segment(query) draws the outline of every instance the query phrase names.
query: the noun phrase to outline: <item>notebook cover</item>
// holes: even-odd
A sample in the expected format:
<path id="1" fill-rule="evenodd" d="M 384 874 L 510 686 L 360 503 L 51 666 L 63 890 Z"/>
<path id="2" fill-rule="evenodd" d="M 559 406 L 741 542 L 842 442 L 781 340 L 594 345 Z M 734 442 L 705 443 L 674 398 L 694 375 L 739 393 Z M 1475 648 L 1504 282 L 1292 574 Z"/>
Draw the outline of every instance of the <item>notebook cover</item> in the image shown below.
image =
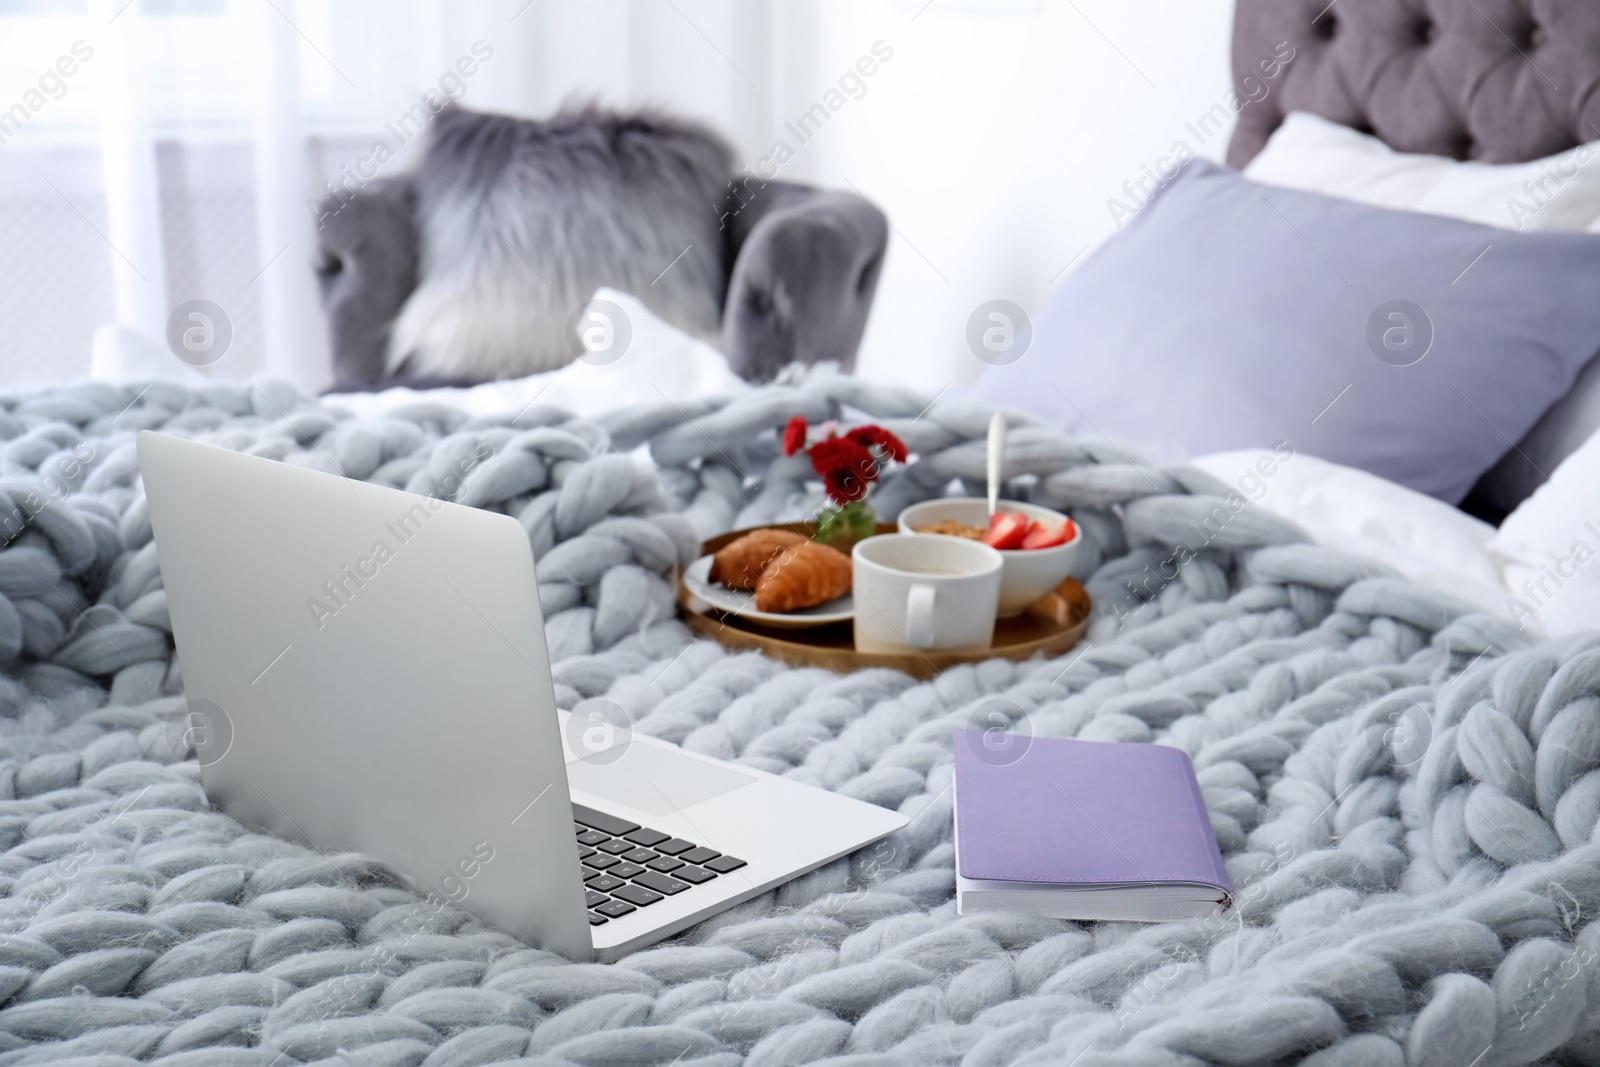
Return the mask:
<path id="1" fill-rule="evenodd" d="M 1138 883 L 1180 881 L 1214 885 L 1231 896 L 1232 891 L 1190 760 L 1178 749 L 1154 744 L 1081 741 L 1008 735 L 1012 743 L 997 750 L 994 737 L 977 730 L 955 733 L 955 813 L 959 843 L 959 874 L 970 879 L 1050 883 Z"/>

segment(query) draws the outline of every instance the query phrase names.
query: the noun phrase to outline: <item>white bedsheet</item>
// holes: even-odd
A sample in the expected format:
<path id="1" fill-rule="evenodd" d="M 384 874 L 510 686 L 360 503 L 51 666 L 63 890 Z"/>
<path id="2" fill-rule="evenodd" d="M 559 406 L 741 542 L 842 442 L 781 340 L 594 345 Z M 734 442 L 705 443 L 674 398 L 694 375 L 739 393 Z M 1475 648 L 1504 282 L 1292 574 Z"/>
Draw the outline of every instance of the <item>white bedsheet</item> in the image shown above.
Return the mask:
<path id="1" fill-rule="evenodd" d="M 1442 502 L 1372 474 L 1299 453 L 1284 460 L 1267 451 L 1245 450 L 1198 457 L 1189 462 L 1235 487 L 1259 507 L 1299 524 L 1317 543 L 1378 559 L 1412 580 L 1499 614 L 1507 614 L 1510 594 L 1487 547 L 1496 529 Z M 1255 464 L 1267 456 L 1274 474 L 1262 477 Z"/>
<path id="2" fill-rule="evenodd" d="M 478 415 L 515 414 L 534 404 L 557 406 L 583 417 L 642 402 L 679 401 L 708 396 L 728 395 L 749 389 L 749 385 L 732 372 L 719 350 L 662 321 L 631 295 L 602 287 L 593 298 L 623 308 L 632 334 L 626 351 L 612 363 L 577 361 L 555 371 L 466 388 L 419 390 L 396 388 L 376 393 L 331 394 L 325 401 L 367 419 L 419 401 L 439 402 Z"/>
<path id="3" fill-rule="evenodd" d="M 1531 619 L 1545 632 L 1556 635 L 1600 628 L 1600 434 L 1595 434 L 1562 462 L 1544 483 L 1507 518 L 1485 547 L 1499 567 L 1512 601 L 1509 608 L 1520 619 Z"/>
<path id="4" fill-rule="evenodd" d="M 464 388 L 419 390 L 395 388 L 373 393 L 346 393 L 327 396 L 325 402 L 361 417 L 374 417 L 417 402 L 440 402 L 475 415 L 514 415 L 536 403 L 557 406 L 584 417 L 642 402 L 680 401 L 709 396 L 726 396 L 751 388 L 732 372 L 719 350 L 659 319 L 633 296 L 601 287 L 591 300 L 608 302 L 626 317 L 630 341 L 618 357 L 608 362 L 590 346 L 591 359 L 580 359 L 556 371 Z M 90 379 L 118 383 L 159 380 L 198 385 L 208 380 L 157 342 L 125 327 L 109 324 L 96 331 Z"/>

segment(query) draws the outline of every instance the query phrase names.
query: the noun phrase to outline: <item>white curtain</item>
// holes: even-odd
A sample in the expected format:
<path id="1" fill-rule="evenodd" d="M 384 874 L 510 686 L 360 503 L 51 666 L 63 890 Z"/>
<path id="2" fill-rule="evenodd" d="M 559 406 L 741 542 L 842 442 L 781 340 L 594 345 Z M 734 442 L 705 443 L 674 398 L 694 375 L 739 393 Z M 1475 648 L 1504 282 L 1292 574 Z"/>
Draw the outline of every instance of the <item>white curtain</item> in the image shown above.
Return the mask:
<path id="1" fill-rule="evenodd" d="M 714 124 L 747 151 L 768 125 L 767 0 L 0 0 L 0 386 L 80 379 L 89 375 L 97 331 L 102 348 L 165 360 L 169 319 L 188 329 L 190 301 L 208 300 L 226 319 L 209 326 L 232 334 L 227 352 L 197 373 L 231 379 L 271 374 L 317 390 L 329 382 L 326 337 L 313 274 L 317 197 L 408 166 L 425 140 L 414 106 L 419 99 L 530 116 L 547 114 L 568 99 L 669 106 Z M 691 50 L 713 61 L 684 63 Z"/>

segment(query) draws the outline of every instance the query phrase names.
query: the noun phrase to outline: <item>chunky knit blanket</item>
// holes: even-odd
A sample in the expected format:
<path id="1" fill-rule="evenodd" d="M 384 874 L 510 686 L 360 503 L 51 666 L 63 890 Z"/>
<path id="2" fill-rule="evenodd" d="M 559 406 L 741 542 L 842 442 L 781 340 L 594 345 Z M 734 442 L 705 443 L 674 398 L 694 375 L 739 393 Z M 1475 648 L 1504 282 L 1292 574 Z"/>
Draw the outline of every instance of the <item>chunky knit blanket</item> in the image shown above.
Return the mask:
<path id="1" fill-rule="evenodd" d="M 276 1065 L 665 1064 L 1140 1064 L 1498 1065 L 1600 1063 L 1600 844 L 1600 637 L 1535 644 L 1507 624 L 1308 541 L 1299 530 L 1245 505 L 1266 470 L 1228 486 L 1190 469 L 1159 468 L 1032 423 L 1014 427 L 1006 462 L 1011 491 L 1070 511 L 1089 541 L 1080 576 L 1097 602 L 1089 643 L 1061 660 L 967 665 L 924 684 L 886 670 L 834 676 L 695 641 L 673 617 L 667 574 L 709 532 L 800 516 L 818 504 L 801 459 L 782 458 L 773 431 L 792 415 L 882 421 L 907 441 L 916 459 L 879 485 L 879 514 L 982 478 L 986 413 L 837 378 L 717 400 L 630 409 L 587 422 L 538 406 L 495 420 L 424 405 L 362 423 L 280 386 L 78 386 L 0 398 L 0 835 L 0 1063 Z M 514 941 L 452 906 L 436 909 L 371 858 L 321 854 L 253 832 L 209 808 L 183 737 L 181 685 L 132 438 L 147 427 L 515 515 L 535 546 L 560 702 L 601 695 L 627 709 L 642 732 L 905 812 L 911 825 L 893 837 L 612 965 L 576 965 Z M 1039 735 L 1168 743 L 1191 754 L 1239 900 L 1224 918 L 1162 925 L 1088 924 L 953 909 L 951 731 L 996 717 Z"/>

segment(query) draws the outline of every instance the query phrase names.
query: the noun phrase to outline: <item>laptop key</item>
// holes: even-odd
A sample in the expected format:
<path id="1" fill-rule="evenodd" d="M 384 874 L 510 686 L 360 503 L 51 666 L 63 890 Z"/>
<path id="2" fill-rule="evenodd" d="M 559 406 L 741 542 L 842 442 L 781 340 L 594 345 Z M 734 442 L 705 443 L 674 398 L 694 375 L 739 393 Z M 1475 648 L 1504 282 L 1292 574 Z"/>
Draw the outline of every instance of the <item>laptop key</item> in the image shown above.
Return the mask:
<path id="1" fill-rule="evenodd" d="M 599 904 L 603 903 L 608 899 L 604 893 L 591 890 L 586 893 L 586 907 L 592 908 Z"/>
<path id="2" fill-rule="evenodd" d="M 627 884 L 624 880 L 615 877 L 609 874 L 598 874 L 589 878 L 585 883 L 588 889 L 604 893 L 608 893 L 621 886 Z"/>
<path id="3" fill-rule="evenodd" d="M 665 895 L 673 895 L 690 887 L 690 883 L 678 880 L 669 876 L 655 872 L 647 872 L 636 877 L 633 881 L 636 886 L 642 886 Z"/>
<path id="4" fill-rule="evenodd" d="M 635 885 L 626 885 L 614 891 L 613 896 L 628 903 L 640 906 L 647 906 L 663 899 L 661 895 Z"/>
<path id="5" fill-rule="evenodd" d="M 679 858 L 689 864 L 702 864 L 721 855 L 717 851 L 701 846 L 679 854 Z"/>
<path id="6" fill-rule="evenodd" d="M 601 851 L 615 855 L 631 851 L 636 847 L 630 842 L 620 839 L 609 839 L 598 843 L 596 847 Z"/>
<path id="7" fill-rule="evenodd" d="M 696 866 L 685 866 L 673 871 L 675 877 L 694 884 L 701 884 L 716 877 L 715 873 Z"/>
<path id="8" fill-rule="evenodd" d="M 706 862 L 703 866 L 708 869 L 720 873 L 727 873 L 738 869 L 746 865 L 746 861 L 730 856 L 724 855 Z"/>
<path id="9" fill-rule="evenodd" d="M 578 856 L 581 861 L 597 854 L 594 849 L 580 846 Z"/>
<path id="10" fill-rule="evenodd" d="M 605 870 L 622 862 L 617 857 L 601 853 L 596 853 L 582 860 L 584 865 L 595 870 Z"/>
<path id="11" fill-rule="evenodd" d="M 635 906 L 620 900 L 613 899 L 597 906 L 594 910 L 610 918 L 618 918 L 631 913 L 636 910 Z"/>
<path id="12" fill-rule="evenodd" d="M 573 802 L 572 807 L 574 821 L 613 836 L 625 834 L 640 829 L 639 825 L 595 810 Z"/>
<path id="13" fill-rule="evenodd" d="M 658 858 L 657 853 L 647 848 L 637 848 L 621 854 L 623 859 L 633 863 L 646 864 L 650 861 Z"/>
<path id="14" fill-rule="evenodd" d="M 603 916 L 597 914 L 591 911 L 588 914 L 589 921 L 591 926 L 596 926 L 605 924 L 608 920 Z"/>
<path id="15" fill-rule="evenodd" d="M 644 867 L 634 864 L 626 862 L 621 862 L 609 870 L 609 873 L 618 878 L 629 879 L 644 871 Z"/>
<path id="16" fill-rule="evenodd" d="M 660 872 L 670 872 L 684 866 L 683 860 L 670 857 L 658 857 L 645 865 L 651 869 Z"/>
<path id="17" fill-rule="evenodd" d="M 649 847 L 659 842 L 667 840 L 671 835 L 647 828 L 642 828 L 624 835 L 627 839 L 639 845 Z"/>
<path id="18" fill-rule="evenodd" d="M 587 846 L 594 846 L 608 840 L 608 835 L 596 830 L 588 830 L 586 829 L 576 835 L 576 840 L 580 845 Z"/>
<path id="19" fill-rule="evenodd" d="M 655 851 L 668 855 L 676 855 L 690 850 L 696 847 L 693 843 L 676 838 L 672 838 L 654 845 Z"/>

